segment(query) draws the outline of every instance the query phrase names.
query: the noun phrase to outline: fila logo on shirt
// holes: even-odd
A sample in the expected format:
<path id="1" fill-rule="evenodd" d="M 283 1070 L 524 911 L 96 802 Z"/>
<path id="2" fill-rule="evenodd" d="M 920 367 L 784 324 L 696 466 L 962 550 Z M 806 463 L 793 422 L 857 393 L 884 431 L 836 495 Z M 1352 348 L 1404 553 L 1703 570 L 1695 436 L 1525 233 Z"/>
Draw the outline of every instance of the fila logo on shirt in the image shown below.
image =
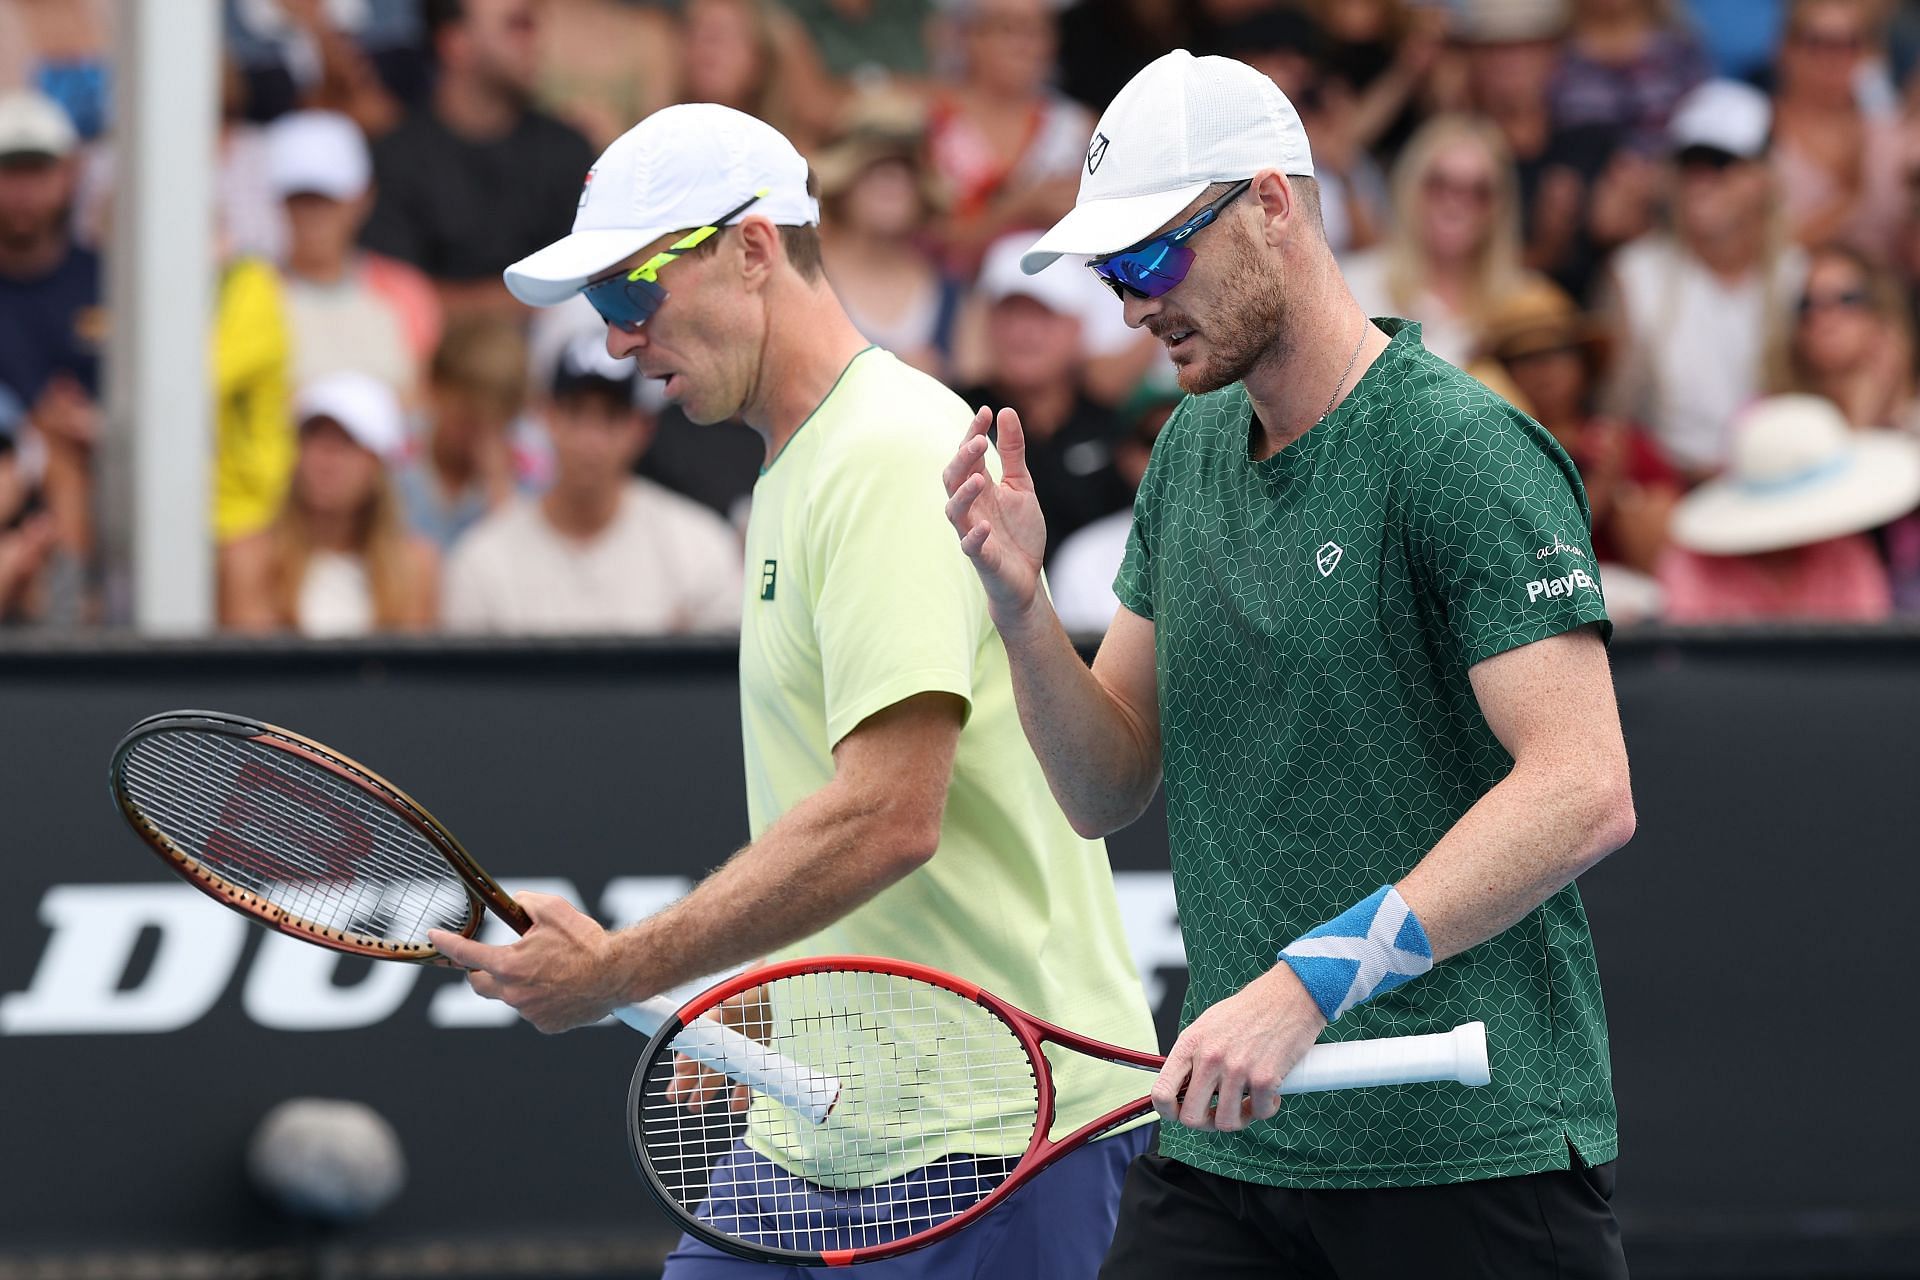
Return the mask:
<path id="1" fill-rule="evenodd" d="M 777 560 L 769 559 L 763 561 L 760 582 L 759 599 L 764 602 L 772 602 L 775 598 L 777 571 Z"/>
<path id="2" fill-rule="evenodd" d="M 1576 569 L 1563 576 L 1531 581 L 1526 584 L 1527 596 L 1530 603 L 1543 598 L 1556 598 L 1571 595 L 1576 588 L 1597 589 L 1596 583 L 1585 570 Z"/>
<path id="3" fill-rule="evenodd" d="M 1330 541 L 1320 547 L 1316 554 L 1316 567 L 1323 578 L 1330 576 L 1343 556 L 1343 548 Z"/>

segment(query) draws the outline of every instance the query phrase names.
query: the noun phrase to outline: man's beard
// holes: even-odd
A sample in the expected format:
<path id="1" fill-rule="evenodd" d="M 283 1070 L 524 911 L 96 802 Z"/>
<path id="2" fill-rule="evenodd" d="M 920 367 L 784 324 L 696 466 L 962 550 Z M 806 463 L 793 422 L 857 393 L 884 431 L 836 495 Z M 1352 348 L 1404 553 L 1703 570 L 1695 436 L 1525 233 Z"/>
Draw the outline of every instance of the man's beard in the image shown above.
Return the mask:
<path id="1" fill-rule="evenodd" d="M 1283 360 L 1290 345 L 1284 291 L 1272 264 L 1253 249 L 1241 232 L 1230 237 L 1222 247 L 1232 261 L 1223 276 L 1222 296 L 1204 333 L 1208 351 L 1203 359 L 1178 369 L 1177 380 L 1183 392 L 1202 395 L 1242 381 L 1266 360 Z M 1165 334 L 1191 325 L 1184 321 L 1156 324 L 1156 330 Z"/>

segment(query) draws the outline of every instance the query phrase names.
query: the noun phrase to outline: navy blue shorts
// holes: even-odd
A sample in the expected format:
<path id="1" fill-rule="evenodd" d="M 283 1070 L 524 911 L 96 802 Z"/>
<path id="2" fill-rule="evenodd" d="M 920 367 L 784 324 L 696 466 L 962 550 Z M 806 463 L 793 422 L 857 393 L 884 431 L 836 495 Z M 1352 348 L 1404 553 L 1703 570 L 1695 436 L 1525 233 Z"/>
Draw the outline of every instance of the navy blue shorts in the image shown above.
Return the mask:
<path id="1" fill-rule="evenodd" d="M 1148 1147 L 1155 1127 L 1150 1125 L 1090 1144 L 1064 1157 L 977 1222 L 946 1240 L 900 1257 L 859 1265 L 859 1275 L 883 1280 L 1094 1280 L 1113 1234 L 1120 1195 L 1129 1164 Z M 740 1259 L 684 1234 L 667 1261 L 662 1280 L 817 1280 L 819 1273 L 810 1268 L 780 1267 Z M 753 1215 L 750 1207 L 728 1201 L 723 1166 L 703 1216 L 717 1221 Z M 771 1163 L 742 1144 L 727 1162 Z M 910 1174 L 894 1183 L 903 1203 L 910 1199 L 917 1174 Z M 822 1196 L 821 1210 L 830 1222 L 834 1207 Z M 953 1179 L 952 1169 L 942 1170 L 943 1181 Z"/>

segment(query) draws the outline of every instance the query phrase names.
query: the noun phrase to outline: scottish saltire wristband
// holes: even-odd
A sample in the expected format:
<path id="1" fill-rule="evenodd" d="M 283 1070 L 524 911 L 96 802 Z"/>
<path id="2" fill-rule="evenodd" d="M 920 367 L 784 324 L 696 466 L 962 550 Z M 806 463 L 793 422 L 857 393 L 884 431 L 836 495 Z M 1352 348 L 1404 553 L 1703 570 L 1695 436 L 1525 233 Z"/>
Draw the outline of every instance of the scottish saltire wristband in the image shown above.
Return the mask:
<path id="1" fill-rule="evenodd" d="M 1395 888 L 1386 885 L 1345 912 L 1304 934 L 1280 952 L 1278 958 L 1293 969 L 1329 1023 L 1357 1004 L 1427 973 L 1433 966 L 1432 949 L 1421 923 Z"/>

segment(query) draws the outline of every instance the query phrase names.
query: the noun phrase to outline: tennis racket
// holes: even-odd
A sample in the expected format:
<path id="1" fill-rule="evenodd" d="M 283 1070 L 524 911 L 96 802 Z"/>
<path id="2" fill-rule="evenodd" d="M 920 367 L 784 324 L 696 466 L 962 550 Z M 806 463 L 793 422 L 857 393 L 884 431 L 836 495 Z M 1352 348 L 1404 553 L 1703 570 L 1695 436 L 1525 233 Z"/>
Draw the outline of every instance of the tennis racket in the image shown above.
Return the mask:
<path id="1" fill-rule="evenodd" d="M 155 715 L 136 724 L 114 750 L 110 772 L 111 793 L 129 824 L 172 870 L 217 901 L 284 934 L 347 954 L 428 964 L 452 964 L 426 941 L 429 928 L 474 937 L 488 910 L 523 935 L 533 924 L 527 914 L 431 814 L 378 774 L 308 738 L 246 717 L 190 709 Z M 752 1089 L 772 1090 L 788 1111 L 823 1120 L 838 1094 L 838 1082 L 808 1070 L 711 1019 L 684 1033 L 683 1054 Z M 614 1010 L 621 1022 L 650 1035 L 675 1014 L 674 1002 L 660 998 Z"/>
<path id="2" fill-rule="evenodd" d="M 866 956 L 798 959 L 744 972 L 704 992 L 660 1026 L 636 1069 L 628 1096 L 629 1137 L 638 1169 L 655 1198 L 691 1234 L 736 1256 L 791 1265 L 841 1266 L 895 1256 L 936 1242 L 962 1230 L 1067 1153 L 1152 1111 L 1145 1095 L 1053 1140 L 1055 1084 L 1043 1044 L 1155 1073 L 1163 1057 L 1096 1041 L 1027 1014 L 976 985 L 921 965 Z M 1284 1080 L 1286 1093 L 1451 1081 L 1474 1087 L 1490 1080 L 1484 1024 L 1472 1021 L 1446 1033 L 1316 1045 Z M 721 1021 L 807 1069 L 832 1074 L 841 1084 L 840 1102 L 823 1124 L 803 1124 L 769 1095 L 744 1109 L 706 1104 L 733 1091 L 692 1084 L 679 1037 Z"/>

